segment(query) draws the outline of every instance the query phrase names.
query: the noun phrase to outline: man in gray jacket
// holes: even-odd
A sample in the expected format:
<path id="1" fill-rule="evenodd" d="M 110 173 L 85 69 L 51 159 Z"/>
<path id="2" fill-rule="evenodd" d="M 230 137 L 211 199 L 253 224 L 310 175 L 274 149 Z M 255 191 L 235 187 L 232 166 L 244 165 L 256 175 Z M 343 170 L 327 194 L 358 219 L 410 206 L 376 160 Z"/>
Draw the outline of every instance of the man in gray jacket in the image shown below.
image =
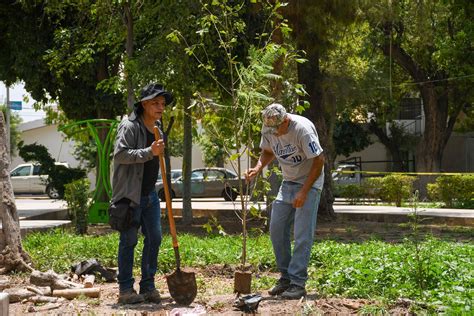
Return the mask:
<path id="1" fill-rule="evenodd" d="M 144 87 L 141 92 L 140 101 L 135 104 L 134 111 L 127 117 L 122 120 L 118 128 L 115 145 L 114 156 L 113 192 L 112 203 L 127 203 L 134 209 L 133 216 L 133 223 L 137 223 L 126 230 L 120 232 L 120 236 L 118 256 L 118 269 L 119 296 L 118 303 L 123 304 L 132 304 L 144 302 L 160 303 L 161 299 L 158 291 L 155 286 L 154 278 L 157 270 L 158 254 L 162 237 L 160 216 L 161 212 L 159 200 L 155 188 L 155 183 L 158 177 L 159 165 L 158 155 L 163 154 L 165 145 L 163 140 L 155 141 L 154 136 L 154 127 L 161 118 L 166 106 L 173 101 L 172 94 L 164 90 L 163 85 L 153 83 Z M 140 289 L 138 295 L 134 289 L 133 267 L 134 257 L 134 249 L 137 244 L 138 232 L 140 226 L 145 238 L 142 253 Z"/>

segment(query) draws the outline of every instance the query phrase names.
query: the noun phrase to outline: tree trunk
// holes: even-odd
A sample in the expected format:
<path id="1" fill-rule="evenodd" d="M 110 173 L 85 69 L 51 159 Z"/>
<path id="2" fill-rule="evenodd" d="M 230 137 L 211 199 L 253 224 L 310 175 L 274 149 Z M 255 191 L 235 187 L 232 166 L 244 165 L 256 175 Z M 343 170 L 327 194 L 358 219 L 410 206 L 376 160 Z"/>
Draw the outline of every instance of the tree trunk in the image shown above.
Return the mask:
<path id="1" fill-rule="evenodd" d="M 432 84 L 427 84 L 421 90 L 421 94 L 423 101 L 423 107 L 425 115 L 425 130 L 416 151 L 416 168 L 417 172 L 439 172 L 441 168 L 441 162 L 445 144 L 445 133 L 447 132 L 448 110 L 448 106 L 447 97 L 439 96 L 436 92 L 436 87 Z M 448 92 L 441 91 L 443 94 Z M 452 134 L 450 130 L 448 134 Z"/>
<path id="2" fill-rule="evenodd" d="M 191 103 L 191 94 L 189 91 L 185 91 L 184 96 L 184 102 L 183 106 L 184 116 L 184 131 L 183 166 L 182 164 L 183 176 L 183 221 L 185 223 L 191 223 L 193 219 L 191 197 L 191 182 L 192 160 L 192 108 L 190 107 Z"/>
<path id="3" fill-rule="evenodd" d="M 318 214 L 318 218 L 323 219 L 331 220 L 335 218 L 333 206 L 334 198 L 333 193 L 332 175 L 331 177 L 333 151 L 332 138 L 332 124 L 330 116 L 334 109 L 327 111 L 324 106 L 323 79 L 320 69 L 319 60 L 320 62 L 320 45 L 314 44 L 320 40 L 324 42 L 324 38 L 313 28 L 308 21 L 307 13 L 308 7 L 317 3 L 306 0 L 307 1 L 291 1 L 285 9 L 285 15 L 293 28 L 292 34 L 296 40 L 298 50 L 306 52 L 307 62 L 297 65 L 298 75 L 298 81 L 305 86 L 306 92 L 309 94 L 305 97 L 310 104 L 310 108 L 305 111 L 304 115 L 314 123 L 318 132 L 320 143 L 323 148 L 325 157 L 324 173 L 325 181 L 321 197 Z M 326 115 L 330 118 L 327 120 Z"/>
<path id="4" fill-rule="evenodd" d="M 127 32 L 126 43 L 126 49 L 127 59 L 130 60 L 133 56 L 134 49 L 133 40 L 134 36 L 133 25 L 133 19 L 131 11 L 131 5 L 130 1 L 125 1 L 123 5 L 124 7 L 124 13 L 123 17 L 124 23 L 126 27 Z M 130 112 L 133 108 L 134 102 L 134 91 L 132 79 L 130 71 L 126 70 L 126 77 L 127 99 L 127 105 Z"/>
<path id="5" fill-rule="evenodd" d="M 323 77 L 320 71 L 319 64 L 319 53 L 304 45 L 300 45 L 298 48 L 306 51 L 308 61 L 302 64 L 298 64 L 298 74 L 299 82 L 304 85 L 308 94 L 307 98 L 311 106 L 303 114 L 314 123 L 317 129 L 320 142 L 324 150 L 324 154 L 327 158 L 325 160 L 324 173 L 325 181 L 321 197 L 318 213 L 318 218 L 326 220 L 331 220 L 335 218 L 333 206 L 334 199 L 333 192 L 333 186 L 331 173 L 332 165 L 330 157 L 332 156 L 331 149 L 332 148 L 330 136 L 330 130 L 326 122 L 325 116 L 326 112 L 323 102 L 323 94 L 322 87 Z M 309 45 L 313 43 L 306 43 Z"/>
<path id="6" fill-rule="evenodd" d="M 389 150 L 391 157 L 393 161 L 393 167 L 391 171 L 398 172 L 404 172 L 408 171 L 408 164 L 403 164 L 403 160 L 401 152 L 399 146 L 390 139 L 387 134 L 374 120 L 369 123 L 369 129 L 372 133 L 376 135 L 380 142 Z"/>
<path id="7" fill-rule="evenodd" d="M 0 213 L 2 225 L 2 234 L 0 237 L 0 275 L 12 271 L 33 271 L 29 264 L 31 260 L 28 254 L 23 250 L 21 242 L 21 234 L 16 206 L 9 174 L 10 156 L 7 148 L 6 127 L 3 112 L 0 112 L 0 176 L 1 180 L 0 187 L 0 194 L 2 197 L 2 202 L 0 206 Z"/>
<path id="8" fill-rule="evenodd" d="M 425 118 L 425 127 L 422 138 L 418 145 L 416 152 L 416 172 L 439 172 L 441 168 L 442 155 L 447 142 L 451 134 L 455 122 L 461 110 L 461 106 L 456 106 L 451 113 L 449 113 L 448 94 L 448 81 L 441 81 L 447 78 L 436 73 L 432 74 L 430 73 L 420 65 L 397 43 L 384 43 L 381 48 L 385 56 L 391 55 L 394 60 L 412 77 L 415 82 L 424 82 L 418 86 L 419 88 L 423 102 L 423 107 Z M 438 82 L 429 82 L 433 79 L 441 80 Z M 385 33 L 390 32 L 386 28 Z"/>

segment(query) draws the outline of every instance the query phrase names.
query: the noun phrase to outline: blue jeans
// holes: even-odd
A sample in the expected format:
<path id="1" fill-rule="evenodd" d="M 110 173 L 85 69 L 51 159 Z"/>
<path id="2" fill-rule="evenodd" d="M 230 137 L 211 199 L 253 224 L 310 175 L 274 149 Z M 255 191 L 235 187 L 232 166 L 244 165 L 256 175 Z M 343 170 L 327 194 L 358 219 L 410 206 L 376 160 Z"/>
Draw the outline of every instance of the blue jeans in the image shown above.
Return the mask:
<path id="1" fill-rule="evenodd" d="M 160 217 L 161 213 L 159 200 L 156 192 L 153 190 L 148 196 L 142 196 L 139 208 L 135 210 L 134 217 L 139 220 L 142 232 L 144 236 L 144 244 L 142 252 L 140 289 L 140 293 L 146 293 L 155 289 L 154 277 L 156 273 L 157 269 L 159 247 L 160 247 L 162 238 L 161 221 Z M 138 227 L 133 227 L 120 233 L 120 237 L 118 255 L 118 266 L 119 270 L 118 277 L 119 288 L 120 292 L 125 292 L 133 289 L 134 280 L 133 275 L 134 250 L 138 240 Z"/>
<path id="2" fill-rule="evenodd" d="M 291 284 L 304 287 L 308 277 L 307 269 L 314 237 L 317 218 L 317 214 L 321 192 L 322 191 L 315 188 L 310 189 L 303 207 L 295 209 L 292 204 L 296 194 L 302 188 L 302 184 L 287 181 L 283 181 L 280 187 L 279 192 L 272 205 L 270 224 L 270 235 L 276 259 L 277 267 L 281 274 L 281 279 L 290 280 Z M 294 244 L 293 253 L 291 253 L 291 227 L 294 223 Z"/>

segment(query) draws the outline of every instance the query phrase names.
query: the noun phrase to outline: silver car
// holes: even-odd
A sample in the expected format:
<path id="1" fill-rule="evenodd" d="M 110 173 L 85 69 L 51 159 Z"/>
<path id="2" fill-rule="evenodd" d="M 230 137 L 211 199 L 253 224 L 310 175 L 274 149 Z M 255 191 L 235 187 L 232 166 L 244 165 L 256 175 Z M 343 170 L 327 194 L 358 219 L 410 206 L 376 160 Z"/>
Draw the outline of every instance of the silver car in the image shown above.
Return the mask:
<path id="1" fill-rule="evenodd" d="M 29 163 L 24 163 L 26 164 L 21 164 L 14 168 L 10 173 L 10 177 L 14 193 L 42 194 L 46 193 L 50 198 L 56 199 L 60 197 L 58 192 L 55 188 L 50 185 L 46 185 L 47 175 L 44 175 L 41 171 L 40 165 Z M 58 165 L 63 165 L 66 167 L 70 166 L 66 163 L 55 163 Z"/>
<path id="2" fill-rule="evenodd" d="M 227 201 L 232 201 L 236 199 L 238 195 L 239 182 L 239 178 L 233 171 L 223 168 L 213 167 L 215 168 L 201 168 L 192 170 L 191 177 L 191 197 L 222 197 Z M 182 176 L 171 180 L 171 185 L 170 192 L 171 198 L 183 196 L 183 181 Z M 164 201 L 165 197 L 162 181 L 159 179 L 156 184 L 156 190 L 161 200 Z M 245 181 L 243 180 L 243 185 L 245 185 Z"/>

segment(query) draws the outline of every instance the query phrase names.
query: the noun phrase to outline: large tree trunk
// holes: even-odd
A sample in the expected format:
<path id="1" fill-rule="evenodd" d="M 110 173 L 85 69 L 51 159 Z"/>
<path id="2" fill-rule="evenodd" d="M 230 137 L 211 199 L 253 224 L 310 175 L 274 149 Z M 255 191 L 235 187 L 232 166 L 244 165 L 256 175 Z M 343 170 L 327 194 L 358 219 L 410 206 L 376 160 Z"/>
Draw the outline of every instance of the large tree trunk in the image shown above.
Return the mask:
<path id="1" fill-rule="evenodd" d="M 285 9 L 285 14 L 293 28 L 292 33 L 296 40 L 298 50 L 306 52 L 307 62 L 298 65 L 298 81 L 305 86 L 308 95 L 305 97 L 310 104 L 310 108 L 305 111 L 304 115 L 314 123 L 318 132 L 319 139 L 324 151 L 325 158 L 324 174 L 325 182 L 321 197 L 318 214 L 318 218 L 328 220 L 334 219 L 335 215 L 333 207 L 334 198 L 333 193 L 333 187 L 331 171 L 333 162 L 331 158 L 333 154 L 331 119 L 326 120 L 326 114 L 329 118 L 334 109 L 326 111 L 324 104 L 323 81 L 324 78 L 321 72 L 319 63 L 320 59 L 319 45 L 314 45 L 318 40 L 325 41 L 319 34 L 314 33 L 314 27 L 311 32 L 308 24 L 307 11 L 312 2 L 307 1 L 292 1 Z"/>
<path id="2" fill-rule="evenodd" d="M 14 197 L 9 172 L 10 158 L 7 145 L 6 128 L 3 113 L 0 111 L 0 188 L 0 196 L 2 196 L 2 202 L 0 206 L 0 213 L 2 225 L 2 234 L 0 237 L 0 275 L 12 271 L 32 271 L 32 268 L 27 264 L 31 262 L 29 255 L 23 250 L 21 242 L 21 235 L 18 216 Z"/>
<path id="3" fill-rule="evenodd" d="M 436 94 L 437 88 L 432 84 L 428 84 L 421 88 L 421 94 L 423 102 L 423 107 L 425 115 L 425 130 L 416 151 L 416 167 L 418 172 L 439 172 L 441 169 L 441 161 L 446 142 L 450 135 L 452 130 L 448 130 L 447 121 L 448 123 L 448 111 L 447 90 L 440 91 L 441 95 Z"/>
<path id="4" fill-rule="evenodd" d="M 319 63 L 319 54 L 306 45 L 302 45 L 298 48 L 306 51 L 308 61 L 302 64 L 298 64 L 298 74 L 299 82 L 305 85 L 306 90 L 308 93 L 307 99 L 311 105 L 304 113 L 305 116 L 315 123 L 320 141 L 326 157 L 324 169 L 325 184 L 324 185 L 319 206 L 318 217 L 327 220 L 334 219 L 335 215 L 333 207 L 334 198 L 333 193 L 333 187 L 331 171 L 332 170 L 331 155 L 331 143 L 330 130 L 327 125 L 325 115 L 326 111 L 323 102 L 323 94 L 322 87 L 323 77 L 320 72 Z M 306 43 L 310 45 L 313 43 Z"/>
<path id="5" fill-rule="evenodd" d="M 184 111 L 184 136 L 183 163 L 182 167 L 183 173 L 183 213 L 183 223 L 191 223 L 193 218 L 192 210 L 191 195 L 191 182 L 192 160 L 192 117 L 191 98 L 191 93 L 188 91 L 186 91 L 184 97 L 184 105 L 183 103 Z"/>

